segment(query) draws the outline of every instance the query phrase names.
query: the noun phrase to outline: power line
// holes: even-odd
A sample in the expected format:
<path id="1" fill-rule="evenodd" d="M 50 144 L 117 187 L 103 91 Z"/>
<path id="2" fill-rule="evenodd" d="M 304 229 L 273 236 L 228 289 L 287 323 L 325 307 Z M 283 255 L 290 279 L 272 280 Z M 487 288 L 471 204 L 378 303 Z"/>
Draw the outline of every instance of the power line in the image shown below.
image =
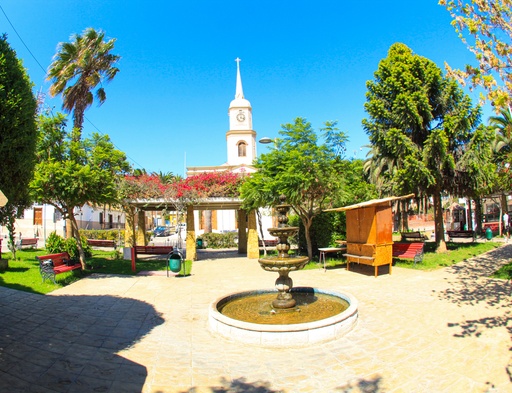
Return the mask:
<path id="1" fill-rule="evenodd" d="M 1 5 L 0 4 L 0 8 L 5 17 L 12 28 L 24 46 L 36 62 L 46 75 L 47 75 L 47 72 L 34 55 L 25 43 L 24 41 L 14 26 L 11 22 Z"/>
<path id="2" fill-rule="evenodd" d="M 46 77 L 47 73 L 47 72 L 26 44 L 8 17 L 1 5 L 0 4 L 0 9 L 7 20 L 11 27 L 18 37 L 26 49 L 35 61 L 43 71 Z M 84 119 L 88 121 L 101 135 L 105 136 L 105 134 L 94 124 L 84 115 Z M 126 157 L 135 164 L 142 168 L 142 166 L 136 161 L 125 153 Z M 116 144 L 112 142 L 112 143 L 115 147 L 121 151 L 121 150 Z M 39 98 L 39 94 L 43 95 L 41 94 L 43 93 L 37 93 Z"/>

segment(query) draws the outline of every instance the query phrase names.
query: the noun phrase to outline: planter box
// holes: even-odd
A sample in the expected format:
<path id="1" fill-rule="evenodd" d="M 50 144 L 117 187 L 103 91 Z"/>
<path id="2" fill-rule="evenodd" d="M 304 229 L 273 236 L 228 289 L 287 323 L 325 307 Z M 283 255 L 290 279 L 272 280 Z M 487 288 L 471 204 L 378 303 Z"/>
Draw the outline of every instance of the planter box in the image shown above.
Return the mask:
<path id="1" fill-rule="evenodd" d="M 181 269 L 179 273 L 179 276 L 187 276 L 191 275 L 192 263 L 194 261 L 190 260 L 185 260 L 182 262 L 182 266 Z"/>

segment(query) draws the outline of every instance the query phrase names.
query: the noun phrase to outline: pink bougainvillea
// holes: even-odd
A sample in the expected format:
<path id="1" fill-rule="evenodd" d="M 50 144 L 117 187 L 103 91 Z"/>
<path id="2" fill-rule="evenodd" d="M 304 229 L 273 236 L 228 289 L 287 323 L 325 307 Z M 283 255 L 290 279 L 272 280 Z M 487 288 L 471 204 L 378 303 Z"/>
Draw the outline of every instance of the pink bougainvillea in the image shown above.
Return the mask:
<path id="1" fill-rule="evenodd" d="M 130 175 L 125 176 L 122 186 L 124 195 L 128 199 L 170 199 L 187 200 L 189 201 L 200 198 L 217 197 L 239 197 L 239 189 L 246 175 L 243 173 L 235 173 L 227 171 L 221 172 L 206 172 L 191 176 L 173 183 L 162 183 L 159 176 L 143 174 L 138 176 Z"/>

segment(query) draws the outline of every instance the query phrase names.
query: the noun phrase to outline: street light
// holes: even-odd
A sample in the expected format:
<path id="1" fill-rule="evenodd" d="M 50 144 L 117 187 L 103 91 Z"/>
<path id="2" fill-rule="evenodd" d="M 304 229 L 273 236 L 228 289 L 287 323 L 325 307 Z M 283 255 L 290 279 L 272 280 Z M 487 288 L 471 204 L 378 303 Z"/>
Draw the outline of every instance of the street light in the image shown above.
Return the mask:
<path id="1" fill-rule="evenodd" d="M 269 144 L 273 142 L 274 141 L 270 138 L 268 137 L 264 137 L 259 140 L 259 143 L 265 144 Z"/>

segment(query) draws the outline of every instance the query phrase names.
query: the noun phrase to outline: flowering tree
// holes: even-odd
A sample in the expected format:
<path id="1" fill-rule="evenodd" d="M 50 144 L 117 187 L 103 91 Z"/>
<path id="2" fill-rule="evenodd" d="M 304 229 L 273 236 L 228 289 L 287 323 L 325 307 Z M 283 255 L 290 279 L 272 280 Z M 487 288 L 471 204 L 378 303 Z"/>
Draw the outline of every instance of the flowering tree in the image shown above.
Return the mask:
<path id="1" fill-rule="evenodd" d="M 511 104 L 512 90 L 512 0 L 440 0 L 439 4 L 445 6 L 453 18 L 452 24 L 460 38 L 474 54 L 479 63 L 478 68 L 467 64 L 465 70 L 453 70 L 447 66 L 449 76 L 453 76 L 463 84 L 468 80 L 471 87 L 481 86 L 487 90 L 487 97 L 495 106 L 498 112 L 501 108 L 505 108 Z"/>
<path id="2" fill-rule="evenodd" d="M 173 203 L 182 203 L 189 204 L 203 198 L 218 197 L 230 197 L 234 198 L 239 196 L 239 189 L 246 175 L 227 171 L 222 172 L 207 172 L 191 176 L 184 179 L 179 179 L 172 183 L 163 183 L 160 177 L 156 174 L 126 175 L 120 185 L 126 200 L 145 199 L 163 199 Z"/>

